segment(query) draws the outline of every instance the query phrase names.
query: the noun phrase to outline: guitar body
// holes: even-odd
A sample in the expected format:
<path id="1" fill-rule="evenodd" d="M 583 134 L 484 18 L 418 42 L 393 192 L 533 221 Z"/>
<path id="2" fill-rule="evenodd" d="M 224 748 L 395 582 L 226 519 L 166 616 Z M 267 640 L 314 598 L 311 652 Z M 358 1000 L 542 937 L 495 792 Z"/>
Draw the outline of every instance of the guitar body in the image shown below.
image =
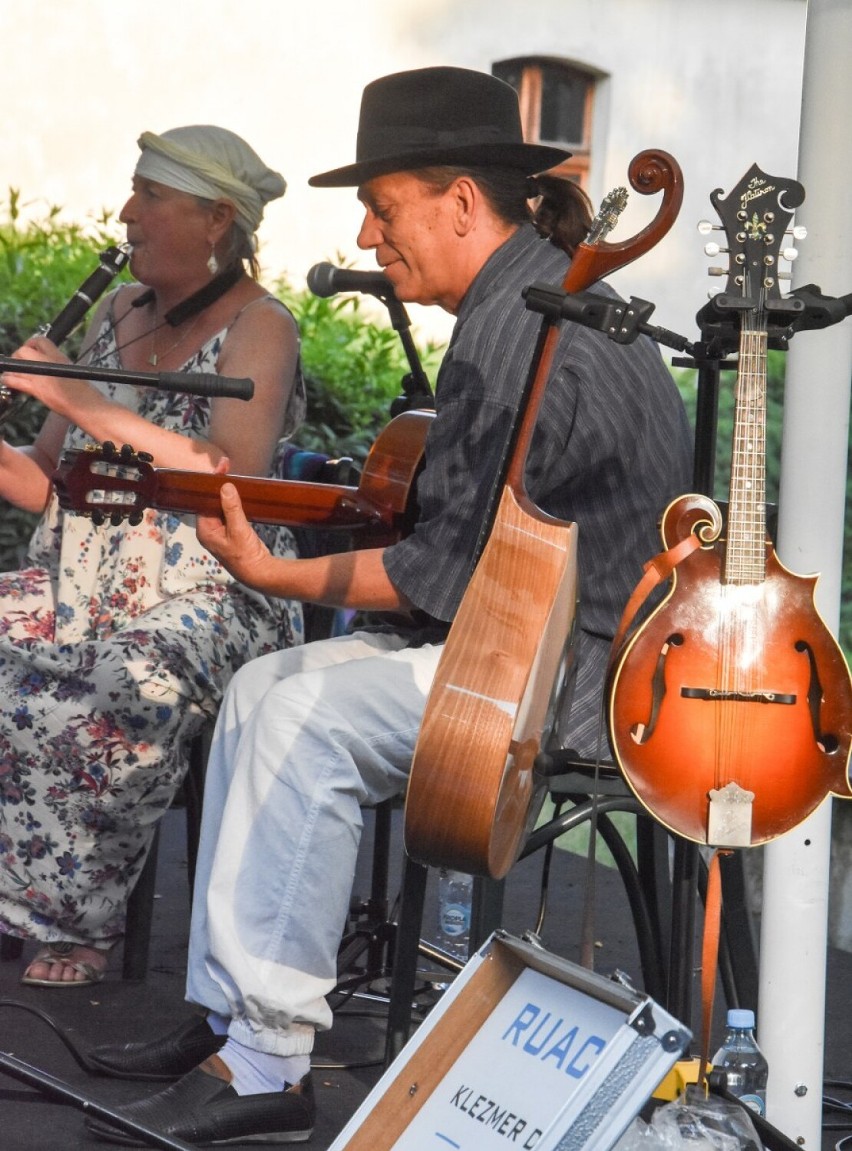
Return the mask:
<path id="1" fill-rule="evenodd" d="M 561 672 L 572 637 L 576 602 L 577 525 L 547 517 L 505 488 L 495 523 L 447 639 L 429 696 L 414 755 L 405 808 L 405 845 L 408 855 L 421 862 L 499 879 L 510 869 L 539 810 L 545 783 L 532 769 L 552 720 L 553 707 L 561 693 Z"/>
<path id="2" fill-rule="evenodd" d="M 625 645 L 611 672 L 608 716 L 611 745 L 626 781 L 649 812 L 669 829 L 697 843 L 719 846 L 751 846 L 765 843 L 791 829 L 817 807 L 828 793 L 852 796 L 848 774 L 852 728 L 852 685 L 844 656 L 812 601 L 816 578 L 798 576 L 785 569 L 767 541 L 764 579 L 755 583 L 733 584 L 723 581 L 723 540 L 708 541 L 722 525 L 719 510 L 707 497 L 688 495 L 672 503 L 663 517 L 662 534 L 667 549 L 701 526 L 706 543 L 675 567 L 671 593 Z"/>
<path id="3" fill-rule="evenodd" d="M 392 512 L 400 534 L 406 534 L 413 526 L 416 515 L 414 492 L 417 477 L 423 465 L 426 437 L 435 415 L 434 409 L 417 409 L 403 412 L 392 419 L 375 440 L 364 463 L 358 488 L 359 495 L 379 507 L 388 509 Z"/>

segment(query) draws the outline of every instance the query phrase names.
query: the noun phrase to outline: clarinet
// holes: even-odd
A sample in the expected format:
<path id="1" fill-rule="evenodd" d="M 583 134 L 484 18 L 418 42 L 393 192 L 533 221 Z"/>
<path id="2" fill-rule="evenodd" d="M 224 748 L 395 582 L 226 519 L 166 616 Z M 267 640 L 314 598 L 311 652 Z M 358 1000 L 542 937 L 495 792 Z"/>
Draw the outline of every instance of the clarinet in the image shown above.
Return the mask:
<path id="1" fill-rule="evenodd" d="M 107 248 L 101 253 L 99 265 L 75 292 L 64 307 L 52 321 L 39 327 L 36 334 L 47 337 L 57 345 L 62 343 L 128 262 L 131 254 L 131 246 L 127 243 Z M 0 436 L 5 425 L 13 413 L 27 397 L 0 384 Z"/>

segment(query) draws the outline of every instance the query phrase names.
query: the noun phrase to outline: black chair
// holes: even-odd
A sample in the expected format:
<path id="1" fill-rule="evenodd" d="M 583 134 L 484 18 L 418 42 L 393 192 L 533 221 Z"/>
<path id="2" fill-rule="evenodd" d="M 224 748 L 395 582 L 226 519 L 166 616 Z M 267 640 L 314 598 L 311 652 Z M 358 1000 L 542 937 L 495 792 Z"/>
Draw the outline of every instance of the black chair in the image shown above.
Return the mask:
<path id="1" fill-rule="evenodd" d="M 657 990 L 660 968 L 657 920 L 644 890 L 644 884 L 625 844 L 607 817 L 608 812 L 615 810 L 638 814 L 639 804 L 629 794 L 626 786 L 613 770 L 603 770 L 605 791 L 594 804 L 589 795 L 592 765 L 565 752 L 558 767 L 551 763 L 548 770 L 553 773 L 547 788 L 557 805 L 554 817 L 531 833 L 519 858 L 524 859 L 544 848 L 550 850 L 559 836 L 589 820 L 596 814 L 598 830 L 609 847 L 624 882 L 638 938 L 644 978 Z M 411 1033 L 418 960 L 423 948 L 420 936 L 429 868 L 407 857 L 404 866 L 397 937 L 393 961 L 393 979 L 389 1004 L 385 1059 L 388 1065 L 398 1055 Z M 494 880 L 476 877 L 474 883 L 471 929 L 471 951 L 480 946 L 501 923 L 506 880 Z M 567 800 L 571 801 L 570 811 L 562 811 L 561 806 Z"/>
<path id="2" fill-rule="evenodd" d="M 125 922 L 122 965 L 122 978 L 128 980 L 144 980 L 148 970 L 151 932 L 155 897 L 159 851 L 160 829 L 158 824 L 146 859 L 137 881 L 128 899 Z M 207 758 L 213 726 L 208 723 L 190 743 L 187 752 L 187 770 L 173 805 L 185 809 L 188 889 L 191 903 L 200 830 L 203 792 Z"/>
<path id="3" fill-rule="evenodd" d="M 670 834 L 642 807 L 612 762 L 595 763 L 570 751 L 556 751 L 543 758 L 555 814 L 531 832 L 520 854 L 521 861 L 543 851 L 545 873 L 549 868 L 549 854 L 560 836 L 584 824 L 592 825 L 609 850 L 618 869 L 631 913 L 645 992 L 681 1020 L 691 1021 L 694 972 L 692 945 L 697 901 L 706 895 L 706 867 L 695 845 Z M 405 857 L 393 955 L 385 1054 L 386 1067 L 399 1054 L 412 1032 L 419 958 L 431 952 L 420 939 L 429 868 Z M 718 971 L 728 1005 L 757 1002 L 757 946 L 752 917 L 747 905 L 742 853 L 734 853 L 721 859 L 725 910 Z M 506 880 L 477 879 L 474 886 L 470 949 L 478 948 L 500 924 Z M 617 811 L 635 818 L 637 859 L 609 815 Z M 546 878 L 542 881 L 542 903 L 533 933 L 540 931 L 545 912 Z"/>

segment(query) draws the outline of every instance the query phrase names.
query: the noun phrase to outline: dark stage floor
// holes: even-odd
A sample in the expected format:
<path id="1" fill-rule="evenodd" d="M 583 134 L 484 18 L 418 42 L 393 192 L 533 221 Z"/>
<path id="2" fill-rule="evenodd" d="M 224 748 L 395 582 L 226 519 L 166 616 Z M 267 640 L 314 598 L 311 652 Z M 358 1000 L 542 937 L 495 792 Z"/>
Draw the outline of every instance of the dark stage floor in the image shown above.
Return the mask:
<path id="1" fill-rule="evenodd" d="M 21 960 L 0 964 L 0 995 L 2 999 L 0 1050 L 68 1084 L 86 1097 L 111 1106 L 147 1094 L 152 1086 L 91 1077 L 81 1070 L 47 1024 L 20 1006 L 47 1013 L 80 1049 L 100 1043 L 160 1035 L 190 1012 L 183 999 L 188 903 L 182 812 L 172 810 L 164 820 L 149 974 L 144 982 L 122 982 L 119 955 L 115 955 L 111 973 L 97 988 L 50 990 L 21 987 L 17 978 L 34 947 L 28 945 Z M 380 1074 L 384 1047 L 382 1007 L 359 1004 L 355 1014 L 351 1005 L 338 1013 L 333 1030 L 319 1038 L 314 1058 L 319 1113 L 315 1133 L 308 1147 L 315 1151 L 327 1149 Z M 93 1151 L 107 1146 L 87 1136 L 79 1108 L 53 1101 L 5 1073 L 0 1078 L 1 1151 Z M 616 870 L 599 865 L 595 869 L 596 907 L 596 970 L 605 976 L 619 968 L 641 987 L 638 953 L 627 902 Z M 570 852 L 555 852 L 547 914 L 541 936 L 546 948 L 575 962 L 587 863 Z M 828 1021 L 826 1037 L 826 1078 L 852 1079 L 852 954 L 831 950 L 828 967 Z M 541 859 L 533 857 L 515 866 L 507 884 L 503 926 L 513 934 L 520 935 L 537 924 Z M 700 987 L 695 975 L 693 1031 L 699 1036 Z M 424 923 L 426 933 L 434 919 L 434 897 L 430 886 Z M 822 1151 L 832 1151 L 843 1132 L 824 1133 Z M 366 880 L 359 880 L 355 890 L 366 892 Z"/>

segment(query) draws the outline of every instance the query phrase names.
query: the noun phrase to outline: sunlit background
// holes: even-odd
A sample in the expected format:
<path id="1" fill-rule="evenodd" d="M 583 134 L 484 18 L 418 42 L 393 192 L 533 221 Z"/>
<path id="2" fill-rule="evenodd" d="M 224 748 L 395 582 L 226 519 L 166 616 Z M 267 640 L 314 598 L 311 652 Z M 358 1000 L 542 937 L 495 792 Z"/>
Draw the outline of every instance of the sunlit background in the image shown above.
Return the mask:
<path id="1" fill-rule="evenodd" d="M 622 291 L 656 303 L 654 322 L 695 338 L 694 314 L 707 298 L 707 261 L 695 225 L 712 212 L 708 197 L 714 187 L 731 187 L 754 161 L 771 174 L 795 175 L 806 4 L 801 0 L 542 0 L 533 5 L 504 0 L 170 0 L 127 3 L 120 0 L 1 0 L 3 140 L 0 192 L 15 187 L 34 208 L 57 204 L 70 219 L 119 210 L 127 195 L 140 133 L 191 123 L 218 123 L 243 135 L 290 183 L 286 198 L 269 206 L 262 230 L 262 260 L 269 279 L 284 274 L 300 287 L 314 262 L 341 260 L 372 268 L 372 258 L 354 246 L 360 215 L 353 190 L 315 190 L 306 186 L 309 175 L 353 160 L 360 93 L 365 83 L 388 72 L 438 63 L 489 70 L 506 61 L 554 61 L 588 79 L 584 180 L 595 204 L 611 186 L 625 183 L 629 159 L 641 149 L 660 146 L 673 154 L 684 170 L 687 197 L 675 229 L 656 250 L 615 279 Z M 634 196 L 617 239 L 637 231 L 655 209 Z M 415 326 L 442 333 L 449 325 L 412 309 Z"/>

